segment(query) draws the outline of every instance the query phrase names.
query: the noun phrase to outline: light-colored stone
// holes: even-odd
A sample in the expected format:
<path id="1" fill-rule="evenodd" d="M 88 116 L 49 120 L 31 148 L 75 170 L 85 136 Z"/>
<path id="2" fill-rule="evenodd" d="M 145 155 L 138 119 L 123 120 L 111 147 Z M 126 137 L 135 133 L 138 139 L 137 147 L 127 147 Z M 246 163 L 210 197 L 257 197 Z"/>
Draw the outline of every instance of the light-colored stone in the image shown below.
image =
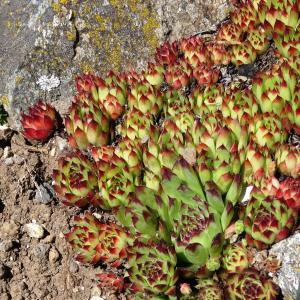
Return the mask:
<path id="1" fill-rule="evenodd" d="M 48 183 L 44 183 L 44 184 L 39 185 L 35 192 L 34 202 L 46 204 L 50 203 L 53 199 L 53 188 Z"/>
<path id="2" fill-rule="evenodd" d="M 0 251 L 5 252 L 7 252 L 13 248 L 13 242 L 10 240 L 2 240 L 4 241 L 0 241 Z"/>
<path id="3" fill-rule="evenodd" d="M 280 287 L 285 298 L 288 299 L 296 299 L 299 286 L 300 278 L 300 233 L 296 233 L 296 234 L 272 246 L 269 252 L 270 255 L 274 255 L 281 263 L 281 267 L 278 272 L 274 276 L 274 280 Z"/>
<path id="4" fill-rule="evenodd" d="M 44 258 L 47 254 L 50 248 L 50 245 L 46 244 L 39 243 L 39 244 L 34 247 L 33 249 L 33 253 L 36 257 L 40 258 Z"/>
<path id="5" fill-rule="evenodd" d="M 0 228 L 0 235 L 7 236 L 13 236 L 17 235 L 19 230 L 19 226 L 12 221 L 8 222 L 4 222 Z"/>
<path id="6" fill-rule="evenodd" d="M 44 234 L 44 228 L 40 225 L 36 223 L 27 223 L 29 224 L 25 224 L 24 227 L 25 231 L 27 232 L 30 237 L 34 238 L 39 239 L 43 238 Z"/>
<path id="7" fill-rule="evenodd" d="M 59 252 L 54 248 L 52 248 L 49 253 L 49 261 L 52 265 L 53 264 L 58 261 L 58 260 L 60 256 Z"/>

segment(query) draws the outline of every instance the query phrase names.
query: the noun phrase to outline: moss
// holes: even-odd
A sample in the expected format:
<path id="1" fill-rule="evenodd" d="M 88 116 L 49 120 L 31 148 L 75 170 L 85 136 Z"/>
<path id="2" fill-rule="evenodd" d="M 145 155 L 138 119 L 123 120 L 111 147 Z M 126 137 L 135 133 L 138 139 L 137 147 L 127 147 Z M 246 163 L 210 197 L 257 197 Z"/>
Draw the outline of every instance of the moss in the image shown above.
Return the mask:
<path id="1" fill-rule="evenodd" d="M 8 30 L 10 30 L 12 26 L 12 23 L 10 19 L 8 20 L 7 21 L 7 26 Z"/>
<path id="2" fill-rule="evenodd" d="M 106 19 L 99 14 L 97 14 L 96 13 L 95 18 L 99 25 L 99 29 L 105 31 L 106 29 L 105 20 Z"/>
<path id="3" fill-rule="evenodd" d="M 23 76 L 17 75 L 15 79 L 15 83 L 16 85 L 20 84 L 23 80 L 25 78 L 21 77 Z"/>
<path id="4" fill-rule="evenodd" d="M 75 41 L 76 39 L 76 32 L 74 31 L 67 31 L 66 35 L 68 40 L 71 41 Z"/>

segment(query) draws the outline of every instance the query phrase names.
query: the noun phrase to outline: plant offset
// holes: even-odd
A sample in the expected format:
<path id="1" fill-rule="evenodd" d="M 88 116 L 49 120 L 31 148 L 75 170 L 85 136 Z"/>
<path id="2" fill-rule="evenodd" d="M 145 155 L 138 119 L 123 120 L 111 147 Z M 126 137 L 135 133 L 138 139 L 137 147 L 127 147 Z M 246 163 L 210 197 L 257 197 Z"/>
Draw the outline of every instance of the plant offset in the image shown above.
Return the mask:
<path id="1" fill-rule="evenodd" d="M 133 71 L 120 74 L 110 73 L 104 78 L 89 74 L 80 76 L 76 79 L 77 94 L 65 120 L 65 126 L 73 151 L 60 159 L 53 175 L 55 191 L 64 204 L 85 209 L 91 205 L 114 215 L 116 223 L 102 223 L 90 212 L 74 217 L 74 226 L 66 238 L 72 246 L 79 261 L 95 265 L 102 263 L 126 272 L 121 277 L 119 271 L 108 271 L 99 275 L 100 285 L 126 294 L 131 299 L 200 299 L 204 300 L 235 299 L 275 300 L 280 290 L 266 275 L 253 268 L 250 252 L 252 248 L 267 249 L 273 244 L 288 237 L 297 228 L 300 203 L 300 142 L 291 143 L 300 133 L 300 53 L 299 0 L 257 0 L 253 1 L 232 1 L 235 7 L 231 13 L 229 21 L 221 25 L 215 37 L 209 40 L 196 36 L 171 43 L 167 42 L 157 49 L 155 59 L 141 75 Z M 222 83 L 222 71 L 226 66 L 238 68 L 242 65 L 255 63 L 258 57 L 275 45 L 276 62 L 269 69 L 255 74 L 252 84 L 243 89 L 233 83 Z M 23 116 L 24 136 L 30 140 L 46 140 L 57 126 L 54 109 L 49 105 L 38 103 L 29 116 Z M 233 227 L 239 236 L 236 242 L 230 243 L 228 233 Z M 241 203 L 247 186 L 253 186 L 249 201 Z"/>

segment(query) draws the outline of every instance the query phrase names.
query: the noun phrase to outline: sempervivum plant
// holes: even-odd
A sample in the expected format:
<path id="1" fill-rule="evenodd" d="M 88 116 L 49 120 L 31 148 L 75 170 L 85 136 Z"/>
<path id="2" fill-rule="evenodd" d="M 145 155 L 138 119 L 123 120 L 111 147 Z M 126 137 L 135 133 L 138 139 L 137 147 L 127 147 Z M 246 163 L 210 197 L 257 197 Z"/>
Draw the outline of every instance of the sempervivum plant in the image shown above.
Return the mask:
<path id="1" fill-rule="evenodd" d="M 174 293 L 175 285 L 178 278 L 176 270 L 176 262 L 177 264 L 176 254 L 173 247 L 168 246 L 165 242 L 150 240 L 148 241 L 136 240 L 131 248 L 130 246 L 128 252 L 129 278 L 134 285 L 133 291 L 142 296 L 152 298 L 150 297 L 158 296 L 173 295 Z"/>
<path id="2" fill-rule="evenodd" d="M 51 105 L 41 101 L 40 101 L 34 105 L 35 106 L 30 107 L 27 115 L 23 113 L 21 123 L 23 127 L 23 134 L 25 138 L 31 141 L 44 141 L 53 133 L 57 126 L 57 118 L 55 109 Z"/>
<path id="3" fill-rule="evenodd" d="M 291 28 L 296 28 L 298 24 L 299 16 L 299 9 L 297 1 L 291 0 L 282 1 L 274 0 L 265 0 L 259 2 L 258 9 L 258 13 L 259 21 L 264 24 L 265 28 L 270 32 L 274 31 L 284 36 L 285 29 L 286 27 Z"/>
<path id="4" fill-rule="evenodd" d="M 127 137 L 132 140 L 141 141 L 146 141 L 150 137 L 151 133 L 154 129 L 154 121 L 153 116 L 149 113 L 144 114 L 139 110 L 135 108 L 132 108 L 132 109 L 128 111 L 126 116 L 124 122 L 117 127 L 117 130 L 119 134 L 123 137 Z"/>
<path id="5" fill-rule="evenodd" d="M 224 44 L 215 42 L 211 43 L 207 43 L 206 46 L 209 53 L 211 62 L 215 65 L 226 65 L 230 63 L 230 56 L 229 52 L 226 48 Z"/>
<path id="6" fill-rule="evenodd" d="M 241 125 L 245 125 L 249 124 L 250 120 L 258 113 L 259 108 L 254 96 L 251 90 L 247 89 L 243 90 L 236 88 L 231 89 L 227 90 L 222 103 L 222 115 L 225 117 L 230 117 L 238 120 Z"/>
<path id="7" fill-rule="evenodd" d="M 252 1 L 247 1 L 247 2 L 240 5 L 239 8 L 234 10 L 230 15 L 232 22 L 240 27 L 244 31 L 248 31 L 249 29 L 250 33 L 252 30 L 259 21 L 257 17 L 257 12 L 254 7 Z"/>
<path id="8" fill-rule="evenodd" d="M 143 76 L 148 83 L 154 86 L 158 87 L 162 84 L 164 80 L 164 76 L 165 70 L 163 66 L 159 64 L 157 64 L 149 63 L 148 66 L 147 70 L 142 73 Z"/>
<path id="9" fill-rule="evenodd" d="M 196 67 L 193 71 L 193 75 L 194 77 L 197 81 L 199 85 L 207 84 L 206 85 L 212 84 L 217 82 L 219 77 L 220 72 L 218 69 L 214 69 L 211 65 L 207 64 L 200 64 L 200 65 Z"/>
<path id="10" fill-rule="evenodd" d="M 102 203 L 98 196 L 97 177 L 96 167 L 95 164 L 79 152 L 75 152 L 59 159 L 58 162 L 57 168 L 53 170 L 54 190 L 65 205 L 83 207 L 90 203 L 96 206 L 98 205 L 102 206 Z"/>
<path id="11" fill-rule="evenodd" d="M 198 296 L 197 300 L 222 300 L 224 299 L 223 290 L 222 286 L 217 277 L 212 277 L 214 278 L 205 279 L 201 279 L 196 287 L 196 288 L 200 290 L 198 292 Z"/>
<path id="12" fill-rule="evenodd" d="M 277 197 L 282 197 L 286 202 L 288 206 L 293 208 L 300 209 L 300 178 L 295 179 L 293 178 L 286 178 L 285 180 L 281 182 L 280 186 L 277 192 Z"/>
<path id="13" fill-rule="evenodd" d="M 291 176 L 295 178 L 300 177 L 300 149 L 295 146 L 290 145 L 286 144 L 282 144 L 276 151 L 275 156 L 276 163 L 278 168 L 281 173 L 287 176 Z"/>
<path id="14" fill-rule="evenodd" d="M 280 63 L 282 64 L 273 66 L 270 71 L 257 73 L 253 82 L 252 90 L 260 107 L 263 112 L 272 112 L 276 114 L 281 117 L 283 113 L 283 109 L 287 103 L 291 102 L 295 89 L 297 82 L 297 78 L 295 73 L 289 66 L 287 62 Z"/>
<path id="15" fill-rule="evenodd" d="M 258 55 L 259 55 L 265 52 L 268 48 L 270 43 L 267 35 L 265 31 L 262 27 L 258 27 L 253 29 L 252 29 L 247 37 L 247 39 L 251 45 Z"/>
<path id="16" fill-rule="evenodd" d="M 210 63 L 209 56 L 209 54 L 205 45 L 202 40 L 199 36 L 195 36 L 185 39 L 183 39 L 180 44 L 180 48 L 184 55 L 185 60 L 194 68 L 201 64 L 203 64 Z"/>
<path id="17" fill-rule="evenodd" d="M 95 146 L 99 146 L 106 145 L 110 140 L 111 130 L 110 119 L 108 115 L 106 115 L 100 107 L 92 102 L 82 98 L 78 97 L 76 101 L 72 103 L 72 104 L 69 110 L 69 115 L 65 119 L 65 124 L 66 130 L 69 136 L 69 143 L 74 147 L 85 151 L 88 147 Z"/>
<path id="18" fill-rule="evenodd" d="M 150 84 L 145 80 L 139 81 L 132 85 L 130 92 L 128 95 L 128 108 L 135 108 L 139 110 L 144 114 L 146 113 L 150 113 L 154 115 L 158 115 L 158 114 L 162 108 L 163 102 L 162 94 Z"/>
<path id="19" fill-rule="evenodd" d="M 76 259 L 81 262 L 96 264 L 100 262 L 110 263 L 115 267 L 120 266 L 127 254 L 126 250 L 129 239 L 128 233 L 115 224 L 106 224 L 102 223 L 89 213 L 87 212 L 84 217 L 75 216 L 74 221 L 75 224 L 70 232 L 65 235 L 66 238 L 73 248 L 76 254 Z"/>
<path id="20" fill-rule="evenodd" d="M 257 199 L 253 197 L 248 203 L 247 206 L 242 208 L 240 212 L 240 217 L 244 220 L 244 224 L 246 233 L 246 238 L 248 245 L 253 246 L 259 249 L 264 249 L 273 244 L 289 236 L 292 232 L 297 221 L 298 215 L 296 210 L 287 206 L 286 202 L 283 199 L 275 197 L 267 197 L 263 199 Z"/>
<path id="21" fill-rule="evenodd" d="M 272 281 L 261 275 L 254 269 L 248 269 L 240 273 L 233 273 L 228 275 L 226 280 L 225 293 L 227 297 L 226 299 L 233 300 L 247 299 L 248 300 L 275 300 L 277 295 L 276 287 Z"/>
<path id="22" fill-rule="evenodd" d="M 217 40 L 226 42 L 226 43 L 230 45 L 241 44 L 242 40 L 242 36 L 243 30 L 241 27 L 231 22 L 225 24 L 223 24 L 219 30 L 217 36 Z"/>
<path id="23" fill-rule="evenodd" d="M 281 144 L 287 140 L 287 134 L 283 127 L 282 123 L 280 119 L 276 114 L 272 113 L 264 113 L 262 114 L 256 114 L 249 124 L 249 128 L 251 135 L 251 139 L 261 147 L 267 146 L 269 151 L 272 153 L 274 153 L 277 147 Z"/>
<path id="24" fill-rule="evenodd" d="M 169 85 L 175 89 L 180 89 L 185 88 L 189 85 L 191 80 L 192 68 L 187 64 L 185 60 L 181 59 L 176 64 L 170 65 L 168 67 L 165 74 L 166 80 L 166 81 Z"/>
<path id="25" fill-rule="evenodd" d="M 254 62 L 257 56 L 257 53 L 255 49 L 254 49 L 249 41 L 248 41 L 241 44 L 237 44 L 232 46 L 231 53 L 231 61 L 233 64 L 238 66 L 244 64 L 250 64 Z"/>
<path id="26" fill-rule="evenodd" d="M 230 244 L 225 247 L 223 251 L 222 263 L 222 267 L 226 270 L 227 273 L 237 273 L 241 272 L 247 268 L 249 267 L 250 261 L 250 256 L 246 247 L 245 243 L 241 242 L 238 242 L 234 244 Z"/>
<path id="27" fill-rule="evenodd" d="M 158 48 L 157 48 L 156 52 L 155 57 L 156 62 L 162 65 L 170 65 L 175 63 L 178 57 L 178 46 L 177 42 L 169 43 L 170 42 L 165 42 L 165 43 Z"/>

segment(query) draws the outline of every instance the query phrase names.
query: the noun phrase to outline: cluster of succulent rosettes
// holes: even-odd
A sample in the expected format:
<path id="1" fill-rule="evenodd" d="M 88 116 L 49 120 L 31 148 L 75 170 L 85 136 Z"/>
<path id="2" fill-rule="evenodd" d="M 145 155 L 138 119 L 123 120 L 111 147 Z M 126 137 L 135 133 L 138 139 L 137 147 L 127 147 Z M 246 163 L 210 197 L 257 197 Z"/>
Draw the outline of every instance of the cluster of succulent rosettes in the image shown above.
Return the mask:
<path id="1" fill-rule="evenodd" d="M 123 261 L 127 256 L 127 248 L 130 238 L 128 234 L 124 229 L 113 223 L 109 224 L 102 223 L 87 211 L 83 217 L 75 216 L 74 219 L 74 225 L 69 233 L 66 234 L 66 238 L 73 248 L 76 254 L 76 259 L 81 262 L 86 263 L 90 263 L 95 265 L 101 262 L 106 263 L 110 263 L 113 267 L 117 267 L 121 265 Z"/>
<path id="2" fill-rule="evenodd" d="M 225 292 L 226 299 L 233 300 L 247 299 L 252 300 L 275 300 L 278 293 L 275 284 L 269 279 L 260 274 L 257 270 L 250 268 L 240 273 L 229 273 L 226 279 Z"/>
<path id="3" fill-rule="evenodd" d="M 268 196 L 263 199 L 259 198 L 257 199 L 253 197 L 247 204 L 246 206 L 240 209 L 240 219 L 244 220 L 244 224 L 246 235 L 246 239 L 249 246 L 253 246 L 259 249 L 266 249 L 271 245 L 284 239 L 290 235 L 297 223 L 298 217 L 298 212 L 295 208 L 289 207 L 284 199 L 277 197 Z"/>
<path id="4" fill-rule="evenodd" d="M 44 141 L 51 136 L 57 127 L 58 123 L 57 122 L 57 114 L 55 109 L 51 105 L 41 101 L 38 101 L 34 106 L 30 107 L 27 115 L 23 113 L 21 122 L 23 129 L 23 133 L 24 137 L 30 141 Z"/>
<path id="5" fill-rule="evenodd" d="M 201 279 L 196 286 L 197 290 L 198 288 L 197 298 L 194 299 L 196 300 L 222 300 L 224 299 L 224 295 L 223 288 L 220 282 L 216 276 L 215 276 L 211 278 Z"/>
<path id="6" fill-rule="evenodd" d="M 125 278 L 116 276 L 115 274 L 111 272 L 112 273 L 106 272 L 108 273 L 104 273 L 96 274 L 99 279 L 100 282 L 98 286 L 101 287 L 105 287 L 116 290 L 117 291 L 120 293 L 124 288 L 124 279 Z"/>

